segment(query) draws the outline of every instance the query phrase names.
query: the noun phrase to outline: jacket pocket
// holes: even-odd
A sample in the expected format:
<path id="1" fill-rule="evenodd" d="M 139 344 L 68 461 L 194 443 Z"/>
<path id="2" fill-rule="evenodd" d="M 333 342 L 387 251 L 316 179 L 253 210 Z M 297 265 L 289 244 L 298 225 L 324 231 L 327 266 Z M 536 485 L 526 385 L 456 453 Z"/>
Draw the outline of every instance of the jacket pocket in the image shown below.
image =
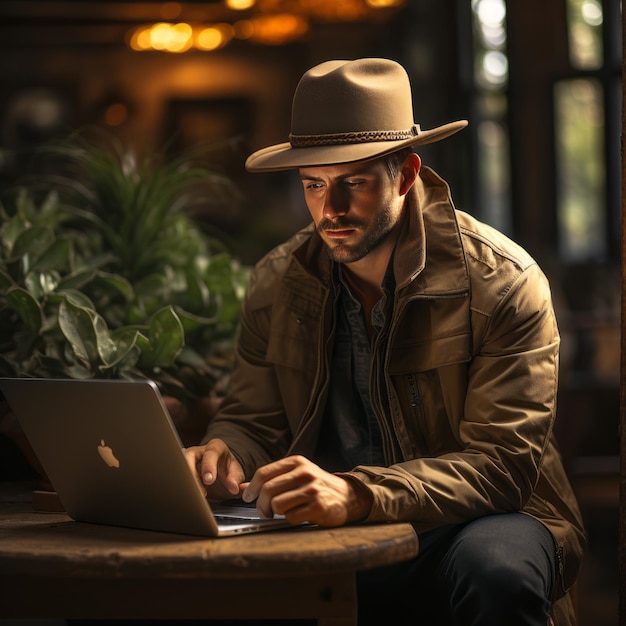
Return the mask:
<path id="1" fill-rule="evenodd" d="M 404 421 L 403 435 L 408 438 L 414 457 L 430 457 L 458 451 L 462 449 L 458 432 L 458 413 L 463 411 L 461 398 L 447 386 L 442 384 L 442 379 L 459 379 L 457 387 L 463 384 L 464 379 L 465 366 L 443 368 L 449 375 L 442 377 L 442 370 L 431 370 L 424 372 L 414 372 L 400 375 L 393 378 Z M 456 370 L 456 374 L 452 375 L 449 370 Z"/>

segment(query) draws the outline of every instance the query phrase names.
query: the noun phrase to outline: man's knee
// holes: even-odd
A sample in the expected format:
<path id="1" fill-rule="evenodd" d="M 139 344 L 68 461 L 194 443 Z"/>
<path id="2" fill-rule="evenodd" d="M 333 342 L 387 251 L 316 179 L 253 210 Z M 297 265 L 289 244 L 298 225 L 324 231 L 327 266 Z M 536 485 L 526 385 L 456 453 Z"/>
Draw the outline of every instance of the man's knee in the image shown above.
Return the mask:
<path id="1" fill-rule="evenodd" d="M 520 514 L 494 516 L 470 523 L 457 534 L 441 564 L 442 585 L 447 588 L 453 611 L 467 612 L 475 616 L 479 611 L 485 615 L 484 623 L 491 623 L 486 616 L 490 614 L 501 617 L 508 612 L 519 612 L 520 608 L 537 615 L 548 615 L 554 577 L 555 560 L 553 540 L 548 531 L 536 521 Z"/>

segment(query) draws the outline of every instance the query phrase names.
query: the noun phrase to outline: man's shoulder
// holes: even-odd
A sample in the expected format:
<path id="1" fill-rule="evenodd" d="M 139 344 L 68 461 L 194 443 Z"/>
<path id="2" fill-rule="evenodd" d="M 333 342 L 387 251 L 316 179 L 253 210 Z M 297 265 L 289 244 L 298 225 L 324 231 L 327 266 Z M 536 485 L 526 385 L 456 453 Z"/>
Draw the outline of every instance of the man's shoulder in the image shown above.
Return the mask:
<path id="1" fill-rule="evenodd" d="M 291 261 L 294 252 L 305 244 L 309 240 L 314 229 L 312 224 L 309 224 L 288 239 L 271 250 L 260 259 L 256 264 L 254 269 L 255 273 L 264 272 L 268 272 L 277 274 L 283 274 Z"/>
<path id="2" fill-rule="evenodd" d="M 532 265 L 536 265 L 536 261 L 523 247 L 495 228 L 458 209 L 456 214 L 463 245 L 466 256 L 479 262 L 493 271 L 502 266 L 516 267 L 519 272 L 523 271 Z"/>
<path id="3" fill-rule="evenodd" d="M 282 282 L 284 276 L 294 262 L 294 253 L 308 242 L 314 229 L 311 224 L 301 230 L 284 242 L 271 250 L 256 263 L 248 287 L 248 296 L 254 300 L 257 306 L 268 304 L 273 300 L 275 291 Z"/>
<path id="4" fill-rule="evenodd" d="M 549 299 L 549 282 L 536 261 L 524 248 L 496 229 L 462 212 L 458 212 L 457 216 L 471 288 L 472 309 L 487 315 L 493 314 L 503 301 L 517 293 L 526 310 L 536 310 L 545 306 L 545 301 Z M 522 306 L 518 300 L 517 307 Z"/>

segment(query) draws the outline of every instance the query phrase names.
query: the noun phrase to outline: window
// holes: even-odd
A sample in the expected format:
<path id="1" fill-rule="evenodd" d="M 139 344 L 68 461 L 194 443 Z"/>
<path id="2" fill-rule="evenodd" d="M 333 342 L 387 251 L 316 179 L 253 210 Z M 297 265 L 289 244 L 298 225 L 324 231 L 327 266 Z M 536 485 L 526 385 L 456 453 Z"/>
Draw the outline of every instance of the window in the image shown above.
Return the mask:
<path id="1" fill-rule="evenodd" d="M 554 88 L 555 148 L 557 184 L 557 224 L 559 253 L 565 262 L 602 261 L 618 248 L 616 228 L 621 210 L 619 199 L 619 122 L 616 113 L 621 109 L 620 90 L 614 87 L 621 77 L 621 56 L 615 44 L 619 34 L 611 27 L 620 10 L 619 0 L 567 0 L 567 26 L 569 61 L 571 66 L 571 76 L 558 81 Z"/>
<path id="2" fill-rule="evenodd" d="M 474 61 L 475 114 L 478 122 L 476 138 L 478 189 L 478 206 L 480 210 L 480 218 L 504 232 L 510 232 L 511 227 L 509 137 L 506 121 L 507 112 L 508 58 L 506 52 L 507 35 L 506 30 L 506 9 L 505 0 L 472 0 L 473 57 Z"/>
<path id="3" fill-rule="evenodd" d="M 620 246 L 621 197 L 620 145 L 621 127 L 621 0 L 564 0 L 560 6 L 551 5 L 547 13 L 553 38 L 546 38 L 547 28 L 536 29 L 537 1 L 525 9 L 505 0 L 472 0 L 466 16 L 471 19 L 472 59 L 465 67 L 471 74 L 475 147 L 473 169 L 477 183 L 475 193 L 477 217 L 541 250 L 554 249 L 563 263 L 600 262 L 619 258 Z M 509 119 L 515 109 L 516 124 L 539 136 L 510 135 Z M 534 158 L 534 177 L 530 189 L 524 177 L 524 165 Z M 519 100 L 511 102 L 509 92 L 526 96 L 522 106 L 533 107 L 520 113 Z M 535 32 L 542 32 L 543 39 L 531 40 Z M 507 26 L 512 29 L 510 51 Z M 509 64 L 518 72 L 509 74 Z M 511 139 L 515 140 L 513 156 Z"/>
<path id="4" fill-rule="evenodd" d="M 558 82 L 555 86 L 554 95 L 557 175 L 557 223 L 560 255 L 566 262 L 575 262 L 606 257 L 607 250 L 605 231 L 607 222 L 604 133 L 604 102 L 602 84 L 594 78 L 576 78 Z"/>
<path id="5" fill-rule="evenodd" d="M 603 9 L 600 0 L 567 0 L 567 13 L 569 49 L 569 57 L 572 67 L 580 70 L 601 68 L 603 63 L 603 40 L 602 27 L 604 20 Z"/>

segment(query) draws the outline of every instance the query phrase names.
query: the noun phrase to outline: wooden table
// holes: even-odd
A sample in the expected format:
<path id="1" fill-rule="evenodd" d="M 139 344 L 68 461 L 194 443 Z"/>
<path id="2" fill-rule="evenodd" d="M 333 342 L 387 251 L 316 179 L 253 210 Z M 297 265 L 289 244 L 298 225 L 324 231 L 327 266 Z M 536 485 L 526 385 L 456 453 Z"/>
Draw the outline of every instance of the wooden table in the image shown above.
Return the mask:
<path id="1" fill-rule="evenodd" d="M 356 624 L 355 572 L 413 558 L 418 552 L 417 536 L 409 524 L 362 525 L 332 529 L 300 528 L 218 539 L 206 539 L 170 534 L 77 523 L 62 513 L 35 513 L 23 494 L 15 497 L 0 489 L 3 495 L 0 499 L 0 618 L 149 619 L 315 619 L 323 626 L 347 626 Z"/>

